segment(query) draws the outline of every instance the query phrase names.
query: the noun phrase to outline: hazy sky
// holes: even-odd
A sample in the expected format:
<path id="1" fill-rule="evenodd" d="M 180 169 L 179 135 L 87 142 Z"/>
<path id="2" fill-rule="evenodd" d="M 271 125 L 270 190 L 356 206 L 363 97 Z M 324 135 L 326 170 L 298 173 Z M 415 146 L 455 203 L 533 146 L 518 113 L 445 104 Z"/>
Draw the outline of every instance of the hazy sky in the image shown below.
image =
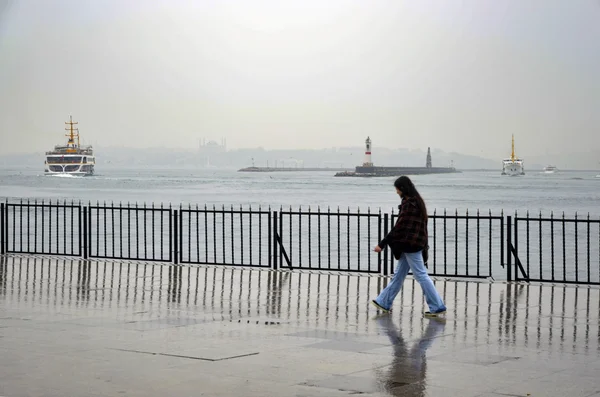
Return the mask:
<path id="1" fill-rule="evenodd" d="M 463 1 L 339 0 L 218 0 L 0 0 L 0 153 L 43 151 L 63 141 L 63 124 L 71 113 L 79 122 L 83 140 L 97 145 L 195 147 L 201 137 L 218 140 L 226 136 L 229 147 L 308 148 L 361 145 L 368 134 L 377 146 L 419 148 L 431 147 L 494 158 L 510 155 L 510 134 L 515 133 L 518 156 L 600 149 L 600 0 L 467 0 Z"/>

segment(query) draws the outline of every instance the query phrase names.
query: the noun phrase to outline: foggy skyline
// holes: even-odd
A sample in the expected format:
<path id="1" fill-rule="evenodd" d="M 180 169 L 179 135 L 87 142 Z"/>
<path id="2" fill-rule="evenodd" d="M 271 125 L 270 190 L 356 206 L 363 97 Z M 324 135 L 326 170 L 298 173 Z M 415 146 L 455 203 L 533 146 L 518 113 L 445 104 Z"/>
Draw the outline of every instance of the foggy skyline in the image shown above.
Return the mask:
<path id="1" fill-rule="evenodd" d="M 64 141 L 64 123 L 72 113 L 85 143 L 107 146 L 191 148 L 202 138 L 218 141 L 226 137 L 228 148 L 304 149 L 361 146 L 368 135 L 378 147 L 424 149 L 430 147 L 493 159 L 509 156 L 511 134 L 515 134 L 516 154 L 525 158 L 552 153 L 594 151 L 600 150 L 600 2 L 593 0 L 567 1 L 545 0 L 494 2 L 490 1 L 434 2 L 335 0 L 301 2 L 266 0 L 193 1 L 175 0 L 82 2 L 77 0 L 33 1 L 0 0 L 0 154 L 45 151 Z"/>

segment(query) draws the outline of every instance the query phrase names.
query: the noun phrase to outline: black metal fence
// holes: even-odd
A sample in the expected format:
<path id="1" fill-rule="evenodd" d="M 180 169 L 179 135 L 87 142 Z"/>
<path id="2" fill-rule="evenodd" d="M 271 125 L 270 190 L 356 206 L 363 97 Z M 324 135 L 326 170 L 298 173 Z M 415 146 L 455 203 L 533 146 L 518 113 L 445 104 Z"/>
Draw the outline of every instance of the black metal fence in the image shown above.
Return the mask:
<path id="1" fill-rule="evenodd" d="M 180 208 L 178 218 L 179 227 L 178 234 L 179 263 L 190 264 L 237 265 L 242 266 L 271 268 L 273 263 L 272 252 L 272 212 L 268 210 L 250 208 L 246 209 L 222 208 L 194 207 Z"/>
<path id="2" fill-rule="evenodd" d="M 549 216 L 544 216 L 540 213 L 532 216 L 527 212 L 525 216 L 515 214 L 513 228 L 514 226 L 514 256 L 517 265 L 515 275 L 515 280 L 562 282 L 560 283 L 600 284 L 600 218 L 592 219 L 588 213 L 584 218 L 576 214 L 571 218 L 567 218 L 564 213 L 556 218 L 552 212 Z"/>
<path id="3" fill-rule="evenodd" d="M 172 262 L 173 258 L 173 240 L 172 236 L 173 224 L 173 210 L 169 208 L 142 205 L 143 206 L 133 205 L 96 204 L 82 207 L 81 212 L 84 223 L 82 227 L 84 231 L 84 237 L 82 241 L 83 250 L 85 258 L 119 259 Z"/>
<path id="4" fill-rule="evenodd" d="M 0 253 L 20 253 L 179 263 L 354 272 L 389 275 L 394 272 L 395 260 L 388 249 L 376 255 L 371 249 L 390 231 L 398 214 L 355 210 L 296 208 L 274 210 L 270 208 L 181 207 L 129 204 L 88 204 L 61 202 L 1 202 Z M 560 216 L 508 216 L 477 212 L 451 213 L 445 211 L 429 215 L 429 273 L 436 276 L 600 284 L 600 219 Z"/>
<path id="5" fill-rule="evenodd" d="M 19 253 L 42 254 L 66 256 L 82 256 L 82 208 L 81 204 L 68 203 L 40 202 L 26 202 L 2 204 L 2 253 Z"/>

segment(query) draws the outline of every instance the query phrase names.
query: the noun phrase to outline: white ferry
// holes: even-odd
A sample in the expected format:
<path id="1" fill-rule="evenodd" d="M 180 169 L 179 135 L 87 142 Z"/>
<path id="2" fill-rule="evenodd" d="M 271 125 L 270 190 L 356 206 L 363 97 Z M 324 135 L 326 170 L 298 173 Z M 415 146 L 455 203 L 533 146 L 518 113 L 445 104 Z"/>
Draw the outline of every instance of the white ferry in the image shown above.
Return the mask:
<path id="1" fill-rule="evenodd" d="M 502 175 L 517 176 L 521 175 L 525 175 L 524 169 L 523 160 L 515 156 L 514 145 L 514 134 L 512 137 L 512 148 L 511 157 L 503 160 Z"/>
<path id="2" fill-rule="evenodd" d="M 45 169 L 45 175 L 61 175 L 88 176 L 94 174 L 95 158 L 92 146 L 81 146 L 79 139 L 79 130 L 73 126 L 79 123 L 73 121 L 70 115 L 70 120 L 64 123 L 69 126 L 66 128 L 68 140 L 66 145 L 56 145 L 54 150 L 46 152 Z"/>

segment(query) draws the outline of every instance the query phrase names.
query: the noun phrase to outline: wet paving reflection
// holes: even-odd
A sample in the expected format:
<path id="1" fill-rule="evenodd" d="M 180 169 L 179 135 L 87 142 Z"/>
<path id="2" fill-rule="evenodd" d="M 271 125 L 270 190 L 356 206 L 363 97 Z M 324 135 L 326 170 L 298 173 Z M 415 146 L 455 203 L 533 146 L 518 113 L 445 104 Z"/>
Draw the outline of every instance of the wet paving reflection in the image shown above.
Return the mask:
<path id="1" fill-rule="evenodd" d="M 248 395 L 345 395 L 352 394 L 400 396 L 461 395 L 520 395 L 523 384 L 540 394 L 548 384 L 537 380 L 581 377 L 581 386 L 565 394 L 587 396 L 598 391 L 591 370 L 600 369 L 600 296 L 598 288 L 436 280 L 436 285 L 449 309 L 445 320 L 425 319 L 422 315 L 425 305 L 420 287 L 408 278 L 391 315 L 379 315 L 367 304 L 388 281 L 383 277 L 168 265 L 152 263 L 103 262 L 23 256 L 0 256 L 0 335 L 2 353 L 0 382 L 16 395 L 36 395 L 22 392 L 30 365 L 41 370 L 30 386 L 57 395 L 73 392 L 79 382 L 54 382 L 57 370 L 50 362 L 80 363 L 79 376 L 97 385 L 100 395 L 118 395 L 122 391 L 136 390 L 142 395 L 158 395 L 167 373 L 170 387 L 184 394 L 201 384 L 209 395 L 227 395 L 238 382 L 249 382 Z M 154 380 L 132 388 L 133 379 L 147 379 L 149 372 Z M 115 375 L 115 367 L 128 374 L 127 381 Z"/>
<path id="2" fill-rule="evenodd" d="M 393 347 L 393 355 L 391 364 L 385 368 L 376 370 L 378 383 L 383 386 L 383 389 L 392 395 L 406 395 L 406 386 L 410 386 L 412 396 L 427 396 L 426 386 L 427 364 L 427 350 L 434 342 L 436 337 L 440 336 L 443 332 L 445 328 L 446 320 L 442 319 L 430 319 L 422 336 L 412 342 L 412 346 L 403 338 L 401 330 L 396 326 L 393 320 L 390 316 L 385 315 L 376 319 L 378 323 L 384 331 Z"/>

